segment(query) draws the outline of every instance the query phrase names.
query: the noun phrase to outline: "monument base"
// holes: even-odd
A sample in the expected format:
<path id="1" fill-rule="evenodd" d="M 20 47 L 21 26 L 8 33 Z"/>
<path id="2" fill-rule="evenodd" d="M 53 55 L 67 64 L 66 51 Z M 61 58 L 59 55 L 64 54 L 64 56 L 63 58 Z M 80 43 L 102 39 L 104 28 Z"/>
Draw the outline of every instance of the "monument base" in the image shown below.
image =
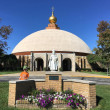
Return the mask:
<path id="1" fill-rule="evenodd" d="M 45 89 L 53 89 L 57 91 L 57 92 L 64 91 L 69 89 L 73 90 L 74 93 L 80 94 L 84 96 L 86 98 L 87 102 L 87 106 L 88 110 L 90 108 L 96 107 L 96 91 L 95 82 L 82 80 L 74 79 L 70 79 L 62 80 L 62 72 L 61 72 L 55 71 L 57 72 L 46 72 L 45 75 L 45 79 L 40 79 L 28 80 L 20 81 L 22 80 L 14 81 L 10 81 L 9 84 L 9 94 L 8 105 L 11 106 L 16 106 L 16 102 L 17 98 L 18 98 L 23 94 L 28 94 L 30 90 L 35 89 L 33 88 L 39 89 L 39 90 L 44 88 Z"/>

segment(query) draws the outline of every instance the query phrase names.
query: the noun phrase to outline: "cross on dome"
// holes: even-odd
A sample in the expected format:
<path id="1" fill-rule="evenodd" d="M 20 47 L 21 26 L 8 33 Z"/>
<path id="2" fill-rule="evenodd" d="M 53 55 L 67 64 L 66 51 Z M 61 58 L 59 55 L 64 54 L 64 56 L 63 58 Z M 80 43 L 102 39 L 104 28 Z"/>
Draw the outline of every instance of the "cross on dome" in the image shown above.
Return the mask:
<path id="1" fill-rule="evenodd" d="M 49 19 L 49 21 L 52 25 L 54 22 L 54 25 L 57 21 L 57 19 L 54 15 L 54 7 L 52 7 L 52 15 Z"/>

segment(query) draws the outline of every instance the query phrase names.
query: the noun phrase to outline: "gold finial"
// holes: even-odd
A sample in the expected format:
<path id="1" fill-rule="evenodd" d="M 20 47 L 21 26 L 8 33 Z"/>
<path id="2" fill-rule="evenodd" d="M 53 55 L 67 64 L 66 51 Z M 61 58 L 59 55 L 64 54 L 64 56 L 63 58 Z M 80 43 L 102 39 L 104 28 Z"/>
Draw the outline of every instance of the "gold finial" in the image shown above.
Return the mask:
<path id="1" fill-rule="evenodd" d="M 56 23 L 57 21 L 57 19 L 54 15 L 54 7 L 52 7 L 52 15 L 49 19 L 49 22 L 52 23 Z"/>

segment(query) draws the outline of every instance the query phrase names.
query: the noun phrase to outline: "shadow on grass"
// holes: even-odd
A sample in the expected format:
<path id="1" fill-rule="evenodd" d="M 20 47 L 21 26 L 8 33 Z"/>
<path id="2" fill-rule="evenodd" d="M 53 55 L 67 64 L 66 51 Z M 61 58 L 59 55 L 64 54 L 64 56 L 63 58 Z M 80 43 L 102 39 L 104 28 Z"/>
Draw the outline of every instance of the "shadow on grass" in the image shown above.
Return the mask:
<path id="1" fill-rule="evenodd" d="M 103 98 L 99 96 L 96 96 L 96 105 L 97 107 L 99 103 Z"/>

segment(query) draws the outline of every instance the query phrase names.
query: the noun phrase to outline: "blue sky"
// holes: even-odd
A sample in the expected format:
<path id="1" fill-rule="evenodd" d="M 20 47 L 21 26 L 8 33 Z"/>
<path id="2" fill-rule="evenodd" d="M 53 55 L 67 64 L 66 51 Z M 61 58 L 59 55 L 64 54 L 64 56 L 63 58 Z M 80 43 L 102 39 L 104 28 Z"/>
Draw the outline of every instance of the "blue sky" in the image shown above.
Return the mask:
<path id="1" fill-rule="evenodd" d="M 51 8 L 53 5 L 55 9 L 54 14 L 57 18 L 57 23 L 60 28 L 60 29 L 68 31 L 76 35 L 86 42 L 86 43 L 90 48 L 91 50 L 95 47 L 97 46 L 96 39 L 97 41 L 97 33 L 98 35 L 96 28 L 97 28 L 97 24 L 101 21 L 104 20 L 109 22 L 110 20 L 110 0 L 0 0 L 0 18 L 2 18 L 2 22 L 0 22 L 0 26 L 5 25 L 11 25 L 13 29 L 13 31 L 9 36 L 8 40 L 7 40 L 9 48 L 7 51 L 8 54 L 10 54 L 16 45 L 25 37 L 30 34 L 39 30 L 45 29 L 47 26 L 49 22 L 48 20 L 51 15 Z"/>

